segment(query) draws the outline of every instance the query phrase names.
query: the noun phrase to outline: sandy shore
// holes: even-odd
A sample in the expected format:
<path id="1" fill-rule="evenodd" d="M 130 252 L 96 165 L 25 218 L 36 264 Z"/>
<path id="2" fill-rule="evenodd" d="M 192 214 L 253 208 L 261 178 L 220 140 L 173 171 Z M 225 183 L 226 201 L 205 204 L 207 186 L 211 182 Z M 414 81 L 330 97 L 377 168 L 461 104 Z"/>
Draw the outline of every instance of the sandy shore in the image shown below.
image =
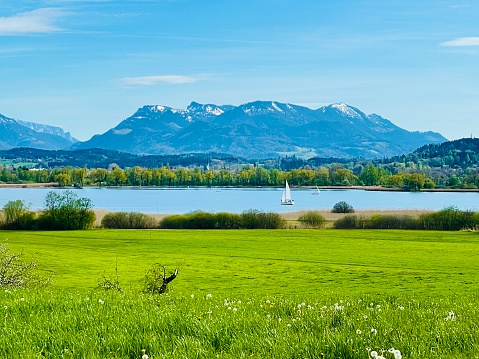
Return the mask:
<path id="1" fill-rule="evenodd" d="M 59 187 L 58 183 L 56 182 L 50 182 L 48 183 L 32 183 L 14 184 L 10 184 L 0 183 L 0 188 L 35 188 L 54 187 Z"/>

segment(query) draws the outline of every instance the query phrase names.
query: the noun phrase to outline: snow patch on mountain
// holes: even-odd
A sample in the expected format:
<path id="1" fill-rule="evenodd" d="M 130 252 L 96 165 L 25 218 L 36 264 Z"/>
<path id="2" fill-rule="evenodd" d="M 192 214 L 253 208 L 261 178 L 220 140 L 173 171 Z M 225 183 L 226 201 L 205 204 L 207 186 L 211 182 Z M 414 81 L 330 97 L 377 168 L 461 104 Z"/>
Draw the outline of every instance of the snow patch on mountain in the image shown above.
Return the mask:
<path id="1" fill-rule="evenodd" d="M 340 112 L 345 116 L 351 117 L 359 119 L 362 119 L 362 116 L 352 108 L 346 104 L 342 103 L 337 103 L 339 104 L 332 104 L 331 107 L 339 111 Z"/>

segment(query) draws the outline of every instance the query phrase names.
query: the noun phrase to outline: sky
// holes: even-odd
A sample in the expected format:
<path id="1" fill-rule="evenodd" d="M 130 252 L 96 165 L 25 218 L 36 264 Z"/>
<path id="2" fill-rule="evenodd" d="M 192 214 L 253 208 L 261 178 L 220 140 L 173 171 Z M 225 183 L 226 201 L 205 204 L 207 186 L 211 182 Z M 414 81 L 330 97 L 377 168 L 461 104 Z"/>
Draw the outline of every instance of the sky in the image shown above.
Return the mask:
<path id="1" fill-rule="evenodd" d="M 257 100 L 285 102 L 313 108 L 343 102 L 368 114 L 375 113 L 410 131 L 436 131 L 450 140 L 479 135 L 479 0 L 298 0 L 244 0 L 240 1 L 204 0 L 0 0 L 0 113 L 8 117 L 60 127 L 82 141 L 112 128 L 144 105 L 162 105 L 184 110 L 191 102 L 238 105 Z"/>

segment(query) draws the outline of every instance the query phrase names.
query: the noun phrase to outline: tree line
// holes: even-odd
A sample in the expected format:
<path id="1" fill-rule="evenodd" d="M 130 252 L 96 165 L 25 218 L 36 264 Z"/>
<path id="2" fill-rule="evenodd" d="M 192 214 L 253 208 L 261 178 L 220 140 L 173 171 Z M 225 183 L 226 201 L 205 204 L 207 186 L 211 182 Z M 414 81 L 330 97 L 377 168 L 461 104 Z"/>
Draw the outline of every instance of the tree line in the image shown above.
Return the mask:
<path id="1" fill-rule="evenodd" d="M 392 171 L 385 166 L 370 163 L 364 166 L 360 164 L 348 169 L 347 164 L 332 164 L 313 169 L 308 166 L 302 168 L 283 171 L 274 168 L 268 169 L 261 166 L 246 165 L 236 170 L 229 170 L 225 169 L 213 170 L 203 169 L 199 167 L 189 168 L 183 167 L 171 168 L 164 166 L 157 168 L 145 168 L 137 166 L 124 169 L 117 167 L 109 169 L 100 168 L 94 169 L 68 167 L 53 169 L 3 168 L 0 172 L 0 181 L 4 183 L 43 183 L 56 182 L 59 186 L 66 187 L 74 185 L 83 186 L 162 186 L 166 187 L 179 186 L 220 186 L 253 187 L 283 186 L 286 180 L 293 186 L 381 186 L 415 191 L 426 188 L 445 187 L 465 186 L 476 189 L 479 184 L 479 173 L 472 173 L 462 177 L 452 176 L 446 179 L 442 179 L 424 171 L 419 171 L 415 168 L 404 168 L 404 172 Z"/>

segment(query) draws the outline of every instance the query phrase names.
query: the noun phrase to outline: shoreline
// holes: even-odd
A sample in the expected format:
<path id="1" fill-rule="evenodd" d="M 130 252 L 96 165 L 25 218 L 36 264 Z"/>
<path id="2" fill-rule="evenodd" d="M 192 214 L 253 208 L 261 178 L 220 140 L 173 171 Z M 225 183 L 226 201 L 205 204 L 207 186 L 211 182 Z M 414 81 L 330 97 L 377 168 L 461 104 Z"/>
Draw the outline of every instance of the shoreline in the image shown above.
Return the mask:
<path id="1" fill-rule="evenodd" d="M 375 214 L 390 215 L 407 215 L 415 217 L 422 214 L 435 212 L 433 210 L 423 209 L 387 209 L 383 210 L 373 209 L 362 209 L 360 210 L 356 210 L 351 214 L 368 217 Z M 327 223 L 331 223 L 347 214 L 341 213 L 332 213 L 331 210 L 311 210 L 320 214 L 325 218 Z M 305 210 L 298 210 L 300 211 L 278 213 L 281 217 L 287 221 L 293 222 L 298 221 L 299 216 L 311 211 Z M 102 218 L 109 213 L 114 213 L 114 211 L 103 209 L 92 209 L 95 213 L 96 218 L 94 226 L 96 227 L 100 226 Z M 143 213 L 158 221 L 170 215 L 175 215 L 175 213 Z"/>
<path id="2" fill-rule="evenodd" d="M 233 188 L 238 189 L 271 188 L 283 188 L 281 187 L 261 187 L 254 186 L 248 187 L 236 186 L 215 186 L 211 187 L 203 186 L 190 186 L 174 187 L 152 186 L 104 186 L 100 187 L 96 186 L 86 186 L 83 188 L 102 188 L 106 189 L 111 188 L 111 189 L 122 188 L 133 188 L 137 189 L 144 188 L 175 189 L 198 188 Z M 414 192 L 399 188 L 394 188 L 379 186 L 317 186 L 321 190 L 355 190 L 374 191 L 397 192 Z M 51 188 L 74 189 L 80 189 L 72 186 L 64 187 L 59 186 L 57 182 L 50 182 L 46 183 L 0 183 L 0 188 Z M 435 188 L 431 189 L 422 189 L 415 192 L 479 192 L 479 189 L 445 188 Z M 291 186 L 292 189 L 297 189 L 312 190 L 316 189 L 316 186 Z"/>

